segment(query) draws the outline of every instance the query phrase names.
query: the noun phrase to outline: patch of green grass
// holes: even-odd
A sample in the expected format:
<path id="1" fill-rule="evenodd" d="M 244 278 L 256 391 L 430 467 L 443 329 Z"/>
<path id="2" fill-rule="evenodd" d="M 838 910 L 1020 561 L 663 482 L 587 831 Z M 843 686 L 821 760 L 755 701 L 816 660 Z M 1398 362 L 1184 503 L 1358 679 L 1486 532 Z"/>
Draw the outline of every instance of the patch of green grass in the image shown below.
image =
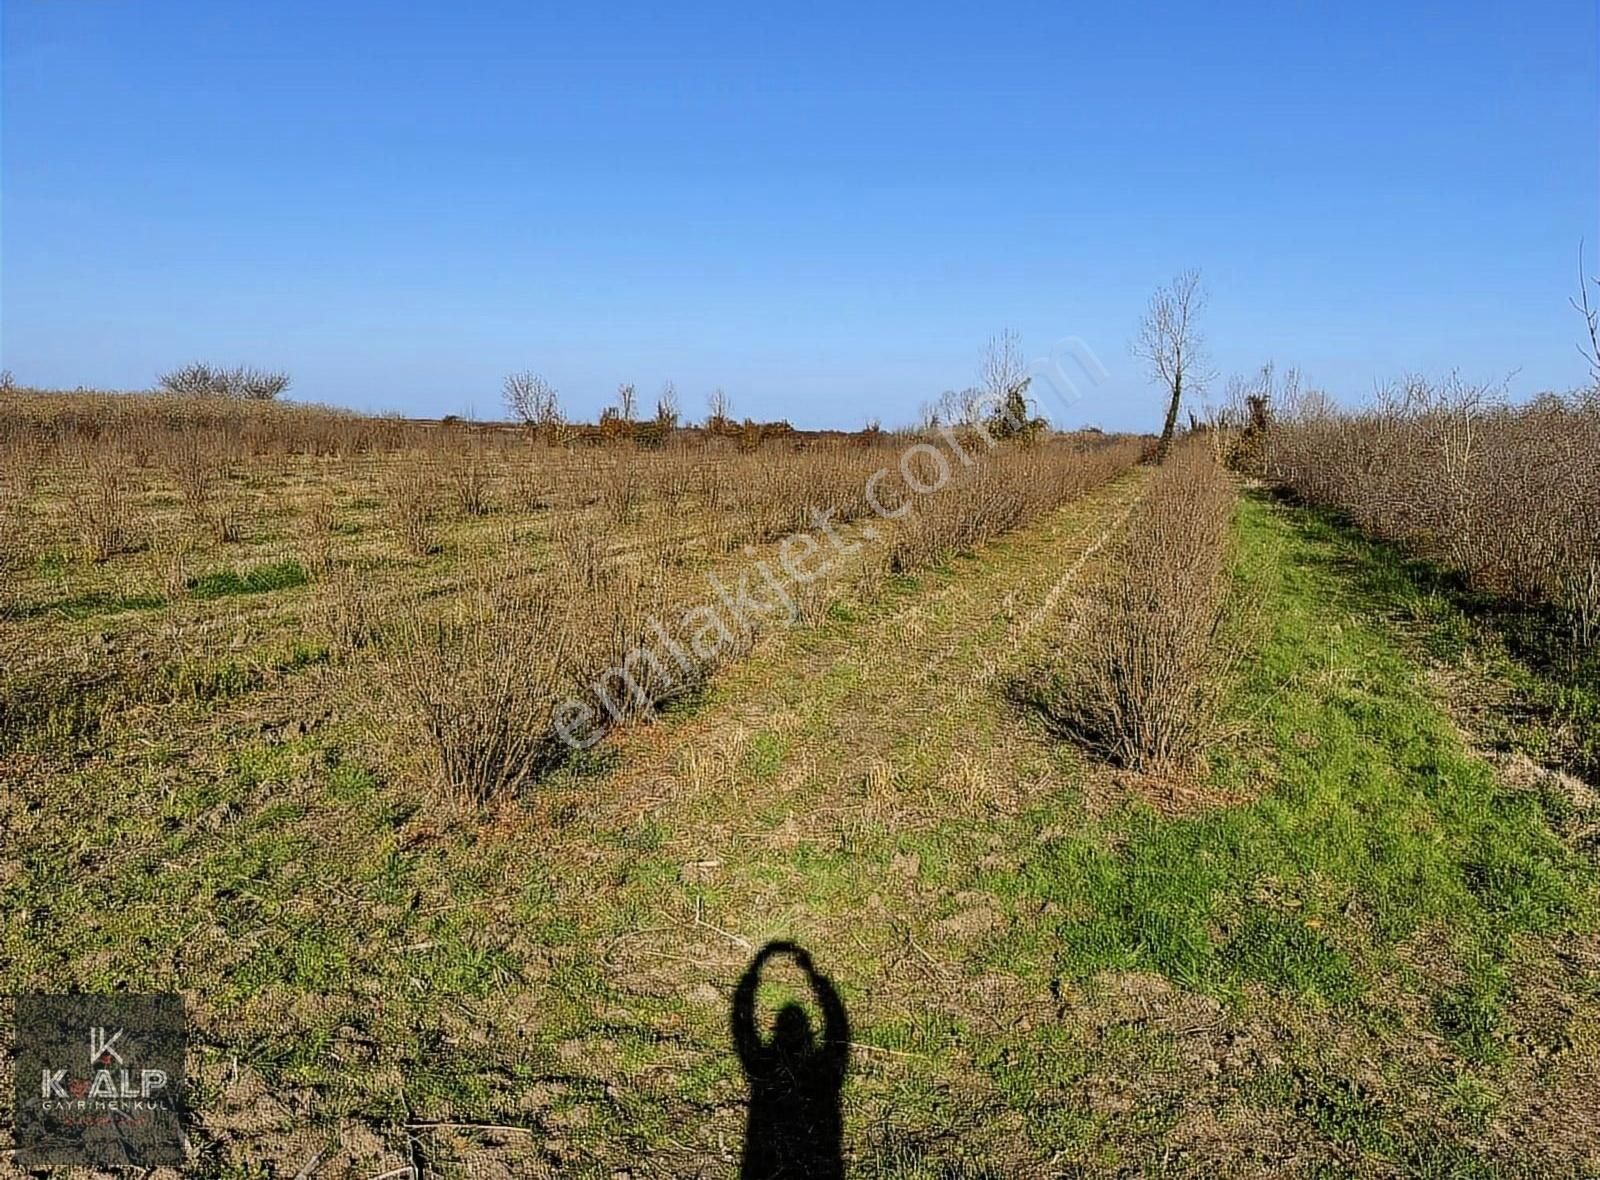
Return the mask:
<path id="1" fill-rule="evenodd" d="M 1347 1001 L 1359 994 L 1360 986 L 1348 957 L 1329 943 L 1312 921 L 1295 914 L 1281 914 L 1258 906 L 1246 908 L 1244 918 L 1223 948 L 1223 961 L 1239 978 L 1261 980 L 1276 989 L 1303 999 L 1316 997 L 1335 1002 Z"/>
<path id="2" fill-rule="evenodd" d="M 1469 974 L 1465 982 L 1445 990 L 1433 997 L 1432 1012 L 1435 1025 L 1442 1034 L 1454 1041 L 1469 1059 L 1484 1062 L 1498 1059 L 1503 1053 L 1497 1037 L 1503 1017 L 1505 982 L 1503 972 L 1492 966 L 1485 966 Z"/>
<path id="3" fill-rule="evenodd" d="M 618 833 L 616 839 L 620 847 L 638 852 L 652 852 L 661 848 L 667 838 L 668 832 L 657 820 L 645 816 L 636 824 Z"/>
<path id="4" fill-rule="evenodd" d="M 1586 648 L 1576 645 L 1569 621 L 1554 605 L 1521 603 L 1472 587 L 1463 576 L 1409 556 L 1400 547 L 1362 538 L 1353 541 L 1365 558 L 1350 571 L 1374 592 L 1388 597 L 1398 617 L 1420 628 L 1421 646 L 1432 658 L 1446 663 L 1478 665 L 1513 693 L 1514 707 L 1486 710 L 1473 721 L 1488 727 L 1484 740 L 1524 751 L 1539 761 L 1560 766 L 1590 780 L 1600 774 L 1600 644 Z M 1342 534 L 1347 532 L 1336 513 L 1315 509 L 1300 509 L 1318 528 Z"/>
<path id="5" fill-rule="evenodd" d="M 1257 986 L 1285 1001 L 1328 1009 L 1371 1027 L 1408 1027 L 1416 1010 L 1470 1062 L 1493 1063 L 1501 1053 L 1508 980 L 1527 941 L 1592 930 L 1596 913 L 1596 867 L 1564 843 L 1550 822 L 1554 803 L 1501 785 L 1490 768 L 1465 748 L 1397 628 L 1421 591 L 1392 555 L 1314 514 L 1253 498 L 1240 506 L 1235 570 L 1241 592 L 1259 599 L 1259 633 L 1231 637 L 1252 654 L 1228 707 L 1228 725 L 1244 736 L 1216 767 L 1217 783 L 1254 786 L 1255 800 L 1173 820 L 1132 802 L 1098 820 L 1065 822 L 1059 806 L 1044 807 L 1031 821 L 1049 830 L 1016 868 L 982 873 L 979 884 L 1011 906 L 1016 920 L 984 957 L 995 969 L 1086 983 L 1101 972 L 1155 971 L 1179 986 L 1243 1005 Z M 1284 1074 L 1272 1104 L 1342 1151 L 1409 1162 L 1412 1124 L 1359 1084 L 1306 1069 Z M 1097 1161 L 1101 1132 L 1091 1119 L 1028 1115 L 1035 1144 Z M 1015 1049 L 986 1067 L 1019 1108 L 1053 1082 L 1018 1067 L 1031 1056 Z M 1449 931 L 1440 960 L 1418 974 L 1401 947 L 1425 928 Z M 1122 1148 L 1140 1136 L 1121 1119 Z"/>
<path id="6" fill-rule="evenodd" d="M 695 715 L 704 709 L 713 698 L 713 689 L 710 680 L 699 680 L 666 697 L 657 706 L 657 711 L 663 719 L 687 718 Z"/>
<path id="7" fill-rule="evenodd" d="M 265 671 L 258 665 L 233 659 L 190 662 L 166 666 L 151 679 L 147 692 L 150 698 L 174 702 L 183 701 L 203 702 L 232 698 L 255 690 L 265 682 Z"/>
<path id="8" fill-rule="evenodd" d="M 1456 1122 L 1474 1132 L 1481 1132 L 1487 1128 L 1499 1105 L 1498 1097 L 1492 1088 L 1474 1074 L 1463 1072 L 1446 1080 L 1443 1086 L 1447 1113 Z"/>
<path id="9" fill-rule="evenodd" d="M 188 584 L 191 595 L 198 599 L 215 599 L 229 596 L 254 594 L 305 586 L 309 581 L 309 576 L 297 560 L 291 559 L 255 567 L 244 571 L 229 569 L 214 571 L 191 579 Z"/>
<path id="10" fill-rule="evenodd" d="M 359 802 L 370 797 L 377 789 L 377 780 L 371 772 L 359 765 L 347 762 L 338 762 L 328 770 L 324 783 L 328 796 L 337 803 L 349 804 Z"/>
<path id="11" fill-rule="evenodd" d="M 117 687 L 110 678 L 78 670 L 55 669 L 0 680 L 0 753 L 12 749 L 72 748 L 97 736 L 109 701 L 116 695 Z"/>
<path id="12" fill-rule="evenodd" d="M 233 761 L 233 773 L 240 786 L 247 790 L 251 790 L 263 784 L 286 781 L 295 774 L 299 760 L 297 751 L 293 745 L 258 745 L 241 749 L 235 753 Z"/>
<path id="13" fill-rule="evenodd" d="M 835 600 L 827 606 L 826 616 L 830 621 L 847 624 L 857 622 L 858 615 L 855 609 L 843 600 Z"/>
<path id="14" fill-rule="evenodd" d="M 1299 1069 L 1293 1076 L 1293 1111 L 1328 1140 L 1342 1147 L 1362 1152 L 1386 1154 L 1392 1149 L 1393 1142 L 1382 1107 L 1363 1085 L 1346 1077 Z"/>
<path id="15" fill-rule="evenodd" d="M 788 743 L 782 735 L 762 730 L 752 737 L 744 759 L 744 770 L 752 779 L 761 780 L 769 778 L 781 768 L 788 748 Z"/>
<path id="16" fill-rule="evenodd" d="M 1421 604 L 1381 552 L 1307 514 L 1252 501 L 1240 511 L 1239 581 L 1262 600 L 1262 633 L 1238 639 L 1252 655 L 1226 721 L 1232 737 L 1211 771 L 1235 803 L 1175 818 L 1080 791 L 1082 761 L 1011 731 L 1000 700 L 978 700 L 947 736 L 925 724 L 848 728 L 862 703 L 893 711 L 872 661 L 820 659 L 861 638 L 854 624 L 924 602 L 874 601 L 797 641 L 807 660 L 762 651 L 744 671 L 796 681 L 769 705 L 784 728 L 757 731 L 714 785 L 619 809 L 606 776 L 635 753 L 607 742 L 504 808 L 472 820 L 434 809 L 400 767 L 380 778 L 383 753 L 336 719 L 288 742 L 250 735 L 284 732 L 278 673 L 322 662 L 321 649 L 287 639 L 184 674 L 194 699 L 266 686 L 260 703 L 213 730 L 168 726 L 113 766 L 88 759 L 27 799 L 17 889 L 0 892 L 0 956 L 7 984 L 53 979 L 70 988 L 183 987 L 198 1003 L 199 1051 L 310 1095 L 330 1130 L 349 1117 L 399 1138 L 399 1122 L 435 1119 L 547 1128 L 563 1154 L 548 1165 L 581 1174 L 592 1159 L 660 1159 L 666 1168 L 719 1167 L 706 1126 L 735 1154 L 745 1082 L 727 1041 L 727 996 L 754 944 L 788 935 L 810 947 L 846 997 L 857 1046 L 844 1098 L 853 1171 L 879 1177 L 1140 1173 L 1207 1166 L 1217 1141 L 1265 1115 L 1264 1167 L 1292 1158 L 1313 1173 L 1470 1175 L 1519 1062 L 1521 954 L 1593 922 L 1593 870 L 1566 849 L 1556 829 L 1588 822 L 1557 795 L 1507 793 L 1469 753 L 1433 701 L 1399 630 L 1407 618 L 1448 629 L 1449 604 Z M 953 806 L 944 775 L 957 751 L 1005 790 Z M 729 676 L 681 709 L 736 713 L 748 733 L 748 683 Z M 963 610 L 963 643 L 992 647 L 996 593 Z M 794 976 L 763 983 L 762 1008 L 810 996 Z M 884 767 L 867 783 L 852 758 L 868 750 Z M 997 578 L 988 551 L 959 577 Z M 162 720 L 210 721 L 198 707 L 163 710 Z M 934 571 L 905 595 L 941 589 L 950 575 Z"/>
<path id="17" fill-rule="evenodd" d="M 37 574 L 46 578 L 57 577 L 64 573 L 71 565 L 71 555 L 64 549 L 52 549 L 38 555 L 34 568 Z"/>
<path id="18" fill-rule="evenodd" d="M 331 648 L 326 644 L 301 640 L 297 640 L 275 661 L 274 666 L 279 671 L 295 671 L 308 667 L 323 665 L 330 662 L 333 654 Z"/>
<path id="19" fill-rule="evenodd" d="M 23 619 L 55 614 L 73 620 L 80 620 L 98 615 L 158 609 L 166 604 L 162 596 L 149 592 L 122 594 L 101 590 L 80 593 L 67 598 L 49 602 L 33 604 L 16 612 Z"/>

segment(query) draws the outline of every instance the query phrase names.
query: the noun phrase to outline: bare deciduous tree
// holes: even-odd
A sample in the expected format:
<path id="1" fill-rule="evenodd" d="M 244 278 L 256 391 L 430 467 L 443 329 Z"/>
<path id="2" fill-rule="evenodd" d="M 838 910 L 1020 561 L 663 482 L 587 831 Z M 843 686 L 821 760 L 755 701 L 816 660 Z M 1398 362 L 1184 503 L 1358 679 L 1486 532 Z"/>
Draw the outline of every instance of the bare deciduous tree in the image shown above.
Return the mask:
<path id="1" fill-rule="evenodd" d="M 679 418 L 679 402 L 674 382 L 669 379 L 663 385 L 657 400 L 656 417 L 658 425 L 668 430 L 677 428 Z"/>
<path id="2" fill-rule="evenodd" d="M 617 393 L 618 404 L 617 405 L 618 415 L 622 421 L 630 424 L 635 421 L 637 406 L 637 395 L 636 386 L 631 381 L 619 385 Z"/>
<path id="3" fill-rule="evenodd" d="M 540 429 L 559 426 L 563 420 L 559 405 L 557 391 L 551 384 L 539 375 L 530 371 L 522 371 L 506 376 L 503 385 L 504 401 L 509 411 L 523 424 Z"/>
<path id="4" fill-rule="evenodd" d="M 708 408 L 709 412 L 708 425 L 713 426 L 725 425 L 730 421 L 731 407 L 729 399 L 724 390 L 718 387 L 708 396 Z"/>
<path id="5" fill-rule="evenodd" d="M 1171 445 L 1181 400 L 1185 392 L 1200 392 L 1212 374 L 1205 368 L 1204 341 L 1197 322 L 1206 298 L 1198 270 L 1188 270 L 1179 274 L 1169 286 L 1158 289 L 1151 299 L 1133 348 L 1134 354 L 1149 364 L 1152 376 L 1167 388 L 1169 401 L 1157 453 L 1157 462 L 1164 462 Z"/>
<path id="6" fill-rule="evenodd" d="M 237 366 L 227 369 L 200 362 L 193 362 L 158 376 L 159 386 L 166 392 L 183 396 L 233 398 L 258 401 L 273 401 L 290 387 L 291 379 L 287 373 L 257 369 L 249 366 Z"/>
<path id="7" fill-rule="evenodd" d="M 980 373 L 982 392 L 991 410 L 1004 404 L 1015 395 L 1024 393 L 1031 379 L 1027 373 L 1017 335 L 1009 330 L 989 339 Z"/>
<path id="8" fill-rule="evenodd" d="M 975 426 L 982 420 L 982 391 L 973 386 L 961 391 L 947 390 L 943 392 L 938 400 L 936 409 L 942 421 L 950 425 Z"/>
<path id="9" fill-rule="evenodd" d="M 1033 425 L 1026 393 L 1032 379 L 1026 367 L 1017 334 L 1009 330 L 989 340 L 980 374 L 982 407 L 987 414 L 989 429 L 996 437 L 1005 438 L 1031 433 Z"/>
<path id="10" fill-rule="evenodd" d="M 1588 293 L 1589 285 L 1593 283 L 1600 287 L 1600 280 L 1586 275 L 1583 258 L 1583 244 L 1579 244 L 1579 296 L 1570 300 L 1572 306 L 1584 317 L 1587 340 L 1587 344 L 1580 342 L 1577 347 L 1589 365 L 1591 386 L 1600 389 L 1600 310 L 1591 305 Z"/>

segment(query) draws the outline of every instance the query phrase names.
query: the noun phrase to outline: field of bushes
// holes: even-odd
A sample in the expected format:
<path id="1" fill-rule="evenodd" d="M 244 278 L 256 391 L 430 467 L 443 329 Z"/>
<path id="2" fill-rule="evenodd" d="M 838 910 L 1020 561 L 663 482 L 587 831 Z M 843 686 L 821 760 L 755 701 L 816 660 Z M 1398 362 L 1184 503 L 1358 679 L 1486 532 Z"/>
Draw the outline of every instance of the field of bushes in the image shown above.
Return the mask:
<path id="1" fill-rule="evenodd" d="M 1331 509 L 1371 536 L 1391 541 L 1473 595 L 1474 614 L 1485 623 L 1483 631 L 1540 672 L 1523 696 L 1544 722 L 1546 757 L 1592 780 L 1600 770 L 1600 457 L 1600 399 L 1593 391 L 1517 405 L 1455 378 L 1438 383 L 1413 377 L 1390 389 L 1370 408 L 1341 412 L 1320 398 L 1299 398 L 1283 407 L 1264 455 L 1266 475 L 1307 502 Z"/>
<path id="2" fill-rule="evenodd" d="M 190 1174 L 205 1176 L 731 1176 L 739 1173 L 751 1091 L 728 1025 L 737 1001 L 770 1015 L 792 1000 L 823 1024 L 801 963 L 830 979 L 850 1032 L 836 1059 L 846 1174 L 901 1178 L 1138 1174 L 1578 1175 L 1600 1167 L 1600 799 L 1594 794 L 1597 405 L 1579 397 L 1513 408 L 1458 387 L 1415 384 L 1369 412 L 1299 396 L 1183 436 L 1159 464 L 1150 439 L 1037 431 L 1002 439 L 977 424 L 823 435 L 736 423 L 426 423 L 199 395 L 0 394 L 0 990 L 180 990 L 187 1001 L 193 1081 Z M 775 940 L 808 953 L 740 987 L 761 946 Z"/>
<path id="3" fill-rule="evenodd" d="M 564 753 L 550 722 L 564 700 L 600 697 L 583 736 L 697 690 L 704 679 L 777 624 L 816 620 L 840 592 L 862 593 L 1012 529 L 1128 471 L 1140 445 L 1091 435 L 1003 449 L 977 433 L 920 440 L 875 433 L 820 439 L 689 431 L 647 447 L 623 442 L 557 445 L 539 431 L 375 420 L 318 409 L 170 397 L 22 399 L 0 411 L 9 655 L 0 729 L 18 749 L 74 743 L 130 710 L 212 693 L 216 679 L 262 679 L 279 663 L 319 663 L 349 674 L 374 709 L 418 739 L 419 772 L 464 802 L 491 802 Z M 757 584 L 755 616 L 705 617 L 718 631 L 687 667 L 670 670 L 651 629 L 705 604 L 733 570 L 768 569 L 822 544 L 832 550 L 775 591 Z M 275 637 L 283 655 L 242 665 L 234 653 Z M 86 663 L 77 647 L 87 634 L 100 652 Z M 286 610 L 275 590 L 299 590 Z"/>

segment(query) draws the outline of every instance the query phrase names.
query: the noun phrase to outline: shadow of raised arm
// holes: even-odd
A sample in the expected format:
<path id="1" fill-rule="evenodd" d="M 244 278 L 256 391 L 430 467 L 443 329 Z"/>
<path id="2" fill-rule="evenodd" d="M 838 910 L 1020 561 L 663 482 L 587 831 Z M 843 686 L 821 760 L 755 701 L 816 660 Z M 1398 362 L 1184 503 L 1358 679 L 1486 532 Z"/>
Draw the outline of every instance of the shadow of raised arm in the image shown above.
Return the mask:
<path id="1" fill-rule="evenodd" d="M 850 1030 L 843 1002 L 831 981 L 817 971 L 807 951 L 790 941 L 769 942 L 757 953 L 736 986 L 730 1013 L 730 1031 L 750 1088 L 746 1133 L 740 1173 L 742 1180 L 843 1180 L 841 1092 L 848 1063 Z M 781 955 L 788 955 L 805 975 L 823 1016 L 821 1036 L 813 1032 L 803 1005 L 789 1002 L 780 1009 L 769 1037 L 758 1028 L 755 1008 L 760 976 L 768 960 Z"/>
<path id="2" fill-rule="evenodd" d="M 798 950 L 791 942 L 772 942 L 765 945 L 752 961 L 736 987 L 730 1013 L 730 1026 L 732 1038 L 741 1061 L 747 1071 L 759 1066 L 765 1057 L 762 1037 L 755 1023 L 755 998 L 762 970 L 767 960 L 776 954 Z"/>
<path id="3" fill-rule="evenodd" d="M 823 1051 L 830 1068 L 841 1083 L 848 1066 L 851 1034 L 847 1013 L 837 990 L 828 978 L 815 971 L 807 957 L 803 964 L 823 1014 L 824 1021 L 823 1040 Z"/>

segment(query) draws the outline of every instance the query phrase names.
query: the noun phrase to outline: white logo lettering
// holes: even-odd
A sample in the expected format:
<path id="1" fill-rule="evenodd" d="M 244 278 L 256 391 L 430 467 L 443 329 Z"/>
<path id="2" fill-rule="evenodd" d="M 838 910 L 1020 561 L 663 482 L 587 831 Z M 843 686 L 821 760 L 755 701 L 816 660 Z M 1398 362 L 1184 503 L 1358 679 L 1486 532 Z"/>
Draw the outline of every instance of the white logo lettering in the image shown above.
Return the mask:
<path id="1" fill-rule="evenodd" d="M 125 1061 L 114 1046 L 126 1030 L 120 1029 L 107 1038 L 105 1027 L 100 1026 L 90 1027 L 89 1034 L 91 1064 L 110 1064 L 113 1058 L 118 1065 L 126 1065 Z"/>

